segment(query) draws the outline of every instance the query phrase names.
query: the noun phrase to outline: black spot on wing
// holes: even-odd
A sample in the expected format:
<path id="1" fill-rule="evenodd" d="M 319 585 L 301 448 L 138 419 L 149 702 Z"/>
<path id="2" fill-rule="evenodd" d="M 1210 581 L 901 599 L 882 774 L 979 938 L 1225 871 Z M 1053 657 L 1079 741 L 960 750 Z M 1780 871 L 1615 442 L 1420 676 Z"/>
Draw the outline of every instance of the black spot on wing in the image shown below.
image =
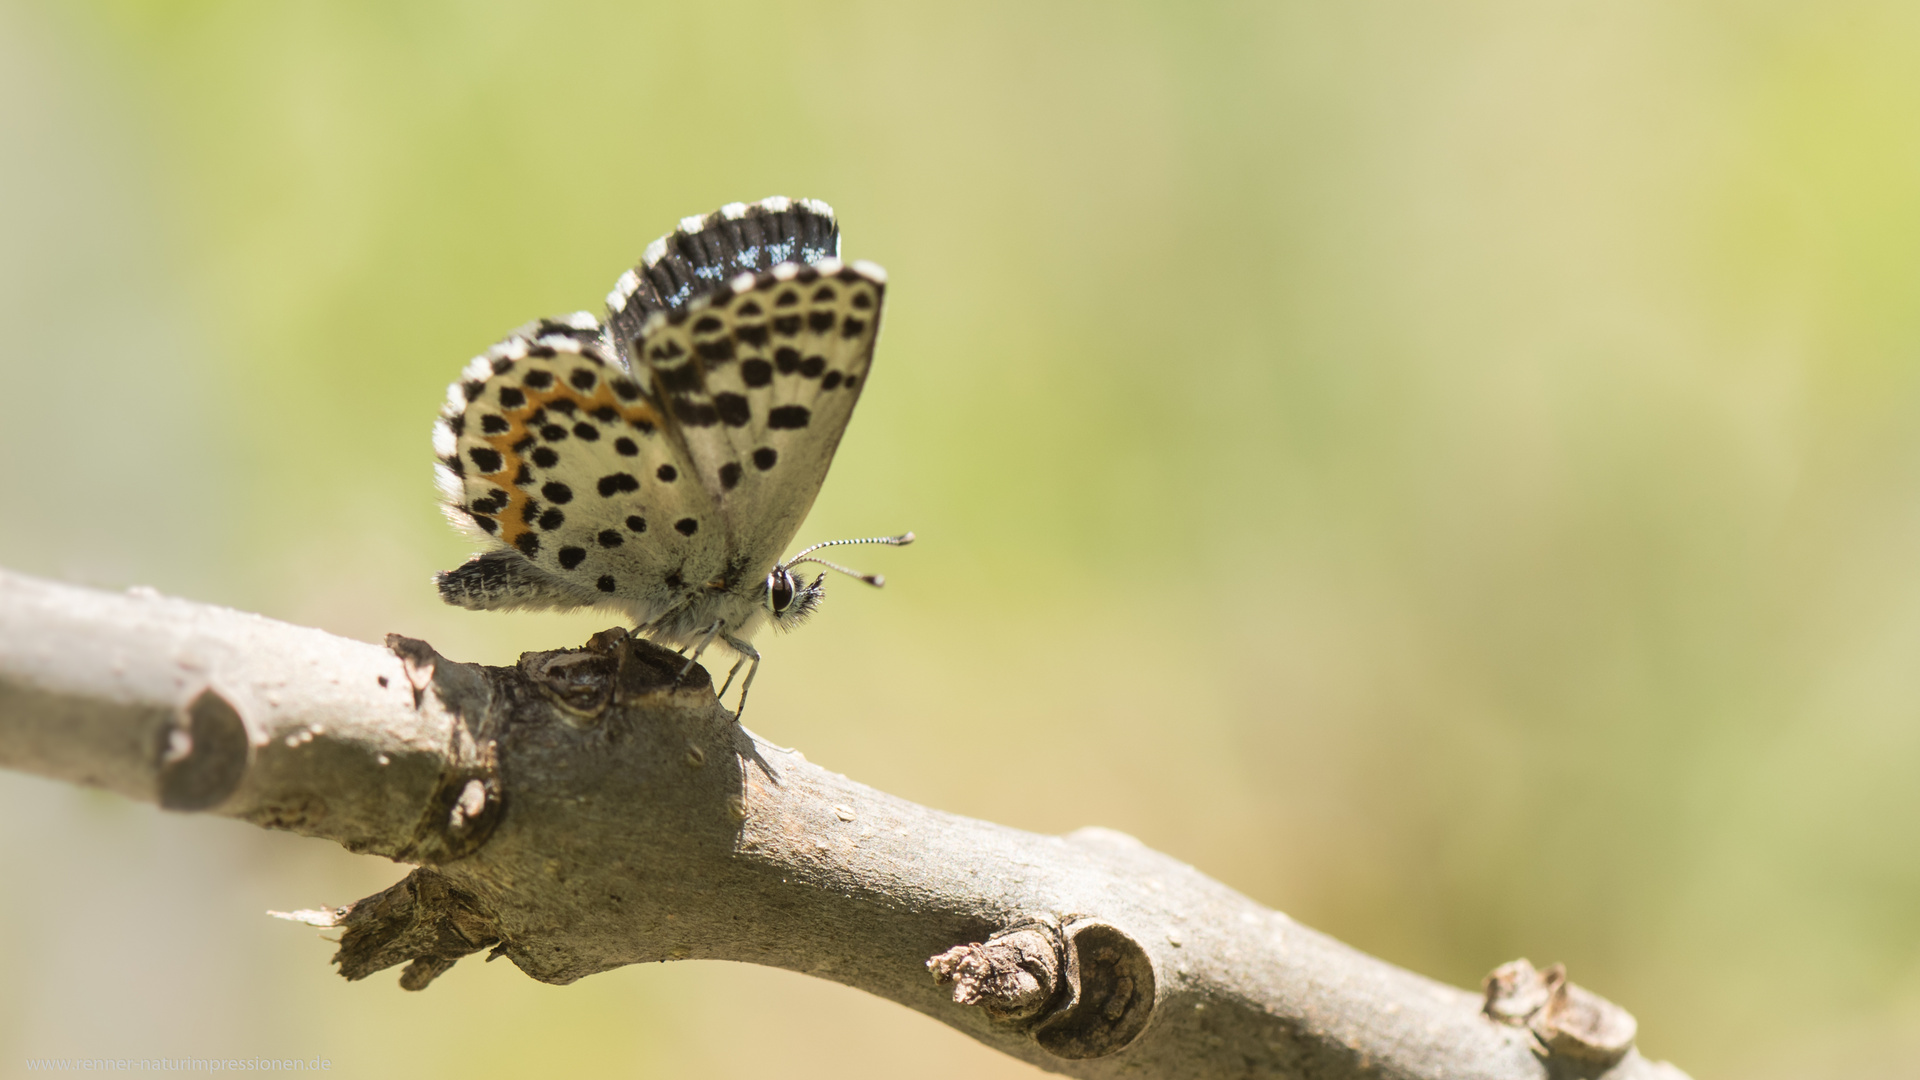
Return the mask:
<path id="1" fill-rule="evenodd" d="M 547 469 L 553 468 L 559 462 L 559 454 L 549 447 L 542 446 L 533 450 L 531 457 L 534 464 Z"/>
<path id="2" fill-rule="evenodd" d="M 677 479 L 678 473 L 677 469 L 671 464 L 661 464 L 656 471 L 656 476 L 661 482 L 668 483 L 672 483 Z"/>
<path id="3" fill-rule="evenodd" d="M 541 514 L 538 520 L 538 524 L 543 531 L 551 531 L 560 527 L 565 521 L 565 514 L 557 508 L 550 508 Z"/>
<path id="4" fill-rule="evenodd" d="M 683 535 L 691 538 L 698 530 L 699 524 L 696 519 L 690 517 L 678 520 L 675 524 L 675 529 Z"/>
<path id="5" fill-rule="evenodd" d="M 518 408 L 524 406 L 526 402 L 526 397 L 523 391 L 514 387 L 502 387 L 499 392 L 499 400 L 502 406 L 508 408 Z"/>
<path id="6" fill-rule="evenodd" d="M 539 536 L 530 531 L 523 533 L 515 539 L 514 546 L 525 555 L 531 557 L 538 553 L 539 545 Z"/>
<path id="7" fill-rule="evenodd" d="M 497 451 L 487 447 L 476 447 L 469 450 L 468 455 L 476 467 L 483 473 L 491 473 L 498 472 L 504 465 L 503 459 Z"/>
<path id="8" fill-rule="evenodd" d="M 834 314 L 830 311 L 814 311 L 807 316 L 807 327 L 814 332 L 823 334 L 831 330 L 836 320 Z"/>
<path id="9" fill-rule="evenodd" d="M 487 434 L 502 434 L 509 430 L 511 425 L 504 417 L 494 414 L 486 414 L 481 417 L 481 430 Z"/>
<path id="10" fill-rule="evenodd" d="M 740 371 L 743 382 L 750 388 L 763 387 L 771 383 L 773 376 L 773 366 L 767 360 L 756 358 L 742 362 Z"/>
<path id="11" fill-rule="evenodd" d="M 587 553 L 583 548 L 573 546 L 561 547 L 558 553 L 558 561 L 562 568 L 571 570 L 585 560 Z"/>
<path id="12" fill-rule="evenodd" d="M 541 492 L 544 497 L 557 504 L 565 504 L 572 500 L 573 494 L 569 485 L 559 481 L 548 481 L 541 487 Z"/>
<path id="13" fill-rule="evenodd" d="M 807 427 L 811 417 L 811 412 L 806 406 L 796 405 L 787 405 L 774 408 L 768 415 L 767 427 L 771 429 L 801 429 Z"/>
<path id="14" fill-rule="evenodd" d="M 553 382 L 553 375 L 548 371 L 536 369 L 528 372 L 522 379 L 523 385 L 538 390 L 542 390 L 551 386 Z M 553 355 L 552 350 L 548 349 L 546 355 Z"/>
<path id="15" fill-rule="evenodd" d="M 753 452 L 752 459 L 756 467 L 762 471 L 770 470 L 778 460 L 778 452 L 770 447 L 760 447 Z"/>
<path id="16" fill-rule="evenodd" d="M 617 530 L 607 529 L 597 533 L 597 541 L 604 548 L 613 548 L 621 546 L 624 541 L 623 537 Z"/>
<path id="17" fill-rule="evenodd" d="M 723 490 L 732 490 L 738 483 L 742 474 L 742 467 L 736 462 L 728 462 L 719 469 L 718 476 Z"/>
<path id="18" fill-rule="evenodd" d="M 604 498 L 610 498 L 619 493 L 636 491 L 640 485 L 638 479 L 628 473 L 621 472 L 603 476 L 597 483 L 597 491 Z"/>
<path id="19" fill-rule="evenodd" d="M 731 427 L 742 427 L 751 421 L 752 413 L 747 398 L 737 393 L 726 392 L 714 396 L 714 406 L 721 421 Z"/>
<path id="20" fill-rule="evenodd" d="M 598 590 L 607 593 L 613 593 L 617 587 L 616 579 L 611 575 L 601 575 L 596 582 L 596 586 Z"/>
<path id="21" fill-rule="evenodd" d="M 673 407 L 675 418 L 683 425 L 691 427 L 709 427 L 718 422 L 718 413 L 712 404 L 683 397 L 674 398 Z"/>
<path id="22" fill-rule="evenodd" d="M 670 394 L 682 394 L 699 390 L 703 384 L 702 372 L 693 364 L 688 363 L 669 368 L 655 368 L 656 374 L 663 390 Z"/>

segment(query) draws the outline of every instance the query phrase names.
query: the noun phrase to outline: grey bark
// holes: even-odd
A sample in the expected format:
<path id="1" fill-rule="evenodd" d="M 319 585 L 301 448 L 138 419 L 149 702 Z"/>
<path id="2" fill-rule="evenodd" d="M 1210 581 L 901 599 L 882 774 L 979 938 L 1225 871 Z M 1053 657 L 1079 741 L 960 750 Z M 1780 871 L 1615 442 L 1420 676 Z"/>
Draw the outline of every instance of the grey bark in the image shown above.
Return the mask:
<path id="1" fill-rule="evenodd" d="M 1361 953 L 1258 904 L 1124 835 L 1100 828 L 1047 837 L 931 810 L 858 784 L 754 737 L 717 705 L 706 671 L 618 629 L 598 634 L 584 648 L 528 654 L 509 669 L 453 663 L 420 642 L 394 636 L 385 648 L 146 591 L 104 593 L 0 572 L 0 765 L 117 792 L 173 810 L 210 812 L 317 837 L 418 867 L 386 892 L 334 910 L 296 913 L 307 922 L 345 928 L 335 963 L 349 980 L 404 963 L 402 985 L 419 990 L 463 956 L 486 949 L 551 984 L 638 962 L 710 958 L 772 965 L 838 981 L 917 1009 L 1011 1055 L 1065 1075 L 1165 1077 L 1664 1078 L 1685 1076 L 1634 1051 L 1632 1016 L 1548 970 L 1505 964 L 1479 993 L 1443 985 Z"/>

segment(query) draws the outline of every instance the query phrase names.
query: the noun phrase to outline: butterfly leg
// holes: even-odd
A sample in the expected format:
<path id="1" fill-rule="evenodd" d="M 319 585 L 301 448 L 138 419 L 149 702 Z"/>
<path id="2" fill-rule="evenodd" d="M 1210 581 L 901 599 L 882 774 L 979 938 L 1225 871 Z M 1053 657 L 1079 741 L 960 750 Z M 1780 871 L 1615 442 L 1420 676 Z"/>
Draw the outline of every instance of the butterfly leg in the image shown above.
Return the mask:
<path id="1" fill-rule="evenodd" d="M 722 698 L 730 687 L 732 682 L 738 674 L 742 666 L 749 661 L 742 655 L 731 667 L 727 678 L 715 696 Z"/>
<path id="2" fill-rule="evenodd" d="M 746 677 L 743 682 L 742 693 L 734 717 L 737 724 L 744 712 L 745 702 L 758 668 L 761 655 L 747 642 L 727 634 L 723 639 L 728 646 L 740 654 L 741 659 L 734 665 L 734 671 L 738 671 L 740 664 L 745 663 L 749 665 Z M 732 679 L 731 672 L 727 681 L 730 686 Z"/>
<path id="3" fill-rule="evenodd" d="M 705 634 L 687 658 L 687 662 L 680 671 L 678 678 L 684 678 L 716 636 L 720 634 L 723 625 L 723 621 L 716 621 L 708 629 Z"/>

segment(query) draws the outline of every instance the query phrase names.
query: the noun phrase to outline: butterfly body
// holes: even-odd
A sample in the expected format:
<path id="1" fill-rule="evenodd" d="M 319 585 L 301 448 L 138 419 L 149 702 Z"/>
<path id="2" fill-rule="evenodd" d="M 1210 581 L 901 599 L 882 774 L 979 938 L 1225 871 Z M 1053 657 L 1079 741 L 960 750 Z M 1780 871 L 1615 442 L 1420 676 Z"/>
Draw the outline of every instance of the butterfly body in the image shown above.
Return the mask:
<path id="1" fill-rule="evenodd" d="M 487 610 L 601 607 L 624 611 L 641 634 L 698 653 L 716 639 L 757 664 L 749 639 L 766 622 L 791 628 L 816 607 L 825 589 L 820 579 L 804 583 L 781 559 L 825 478 L 871 364 L 886 276 L 876 265 L 838 261 L 838 228 L 825 204 L 772 198 L 751 206 L 731 204 L 650 245 L 641 267 L 624 275 L 608 299 L 610 316 L 604 324 L 585 313 L 527 324 L 474 360 L 452 386 L 435 435 L 441 488 L 453 523 L 488 543 L 488 550 L 437 579 L 444 600 L 458 606 Z"/>

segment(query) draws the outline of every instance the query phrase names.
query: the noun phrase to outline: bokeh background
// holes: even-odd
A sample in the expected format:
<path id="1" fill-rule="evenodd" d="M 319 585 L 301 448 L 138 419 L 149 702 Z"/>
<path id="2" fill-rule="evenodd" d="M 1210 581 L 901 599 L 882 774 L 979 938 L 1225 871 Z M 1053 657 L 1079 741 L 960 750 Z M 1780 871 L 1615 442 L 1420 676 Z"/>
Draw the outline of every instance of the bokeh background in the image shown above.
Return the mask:
<path id="1" fill-rule="evenodd" d="M 882 262 L 894 281 L 875 374 L 802 539 L 917 530 L 919 546 L 857 555 L 892 580 L 883 594 L 842 584 L 804 633 L 766 641 L 753 727 L 835 769 L 916 801 L 1037 831 L 1116 827 L 1369 952 L 1462 986 L 1516 955 L 1554 962 L 1638 1014 L 1643 1048 L 1706 1079 L 1920 1075 L 1920 8 L 1903 0 L 1349 3 L 764 2 L 720 4 L 0 0 L 1 565 L 105 588 L 142 584 L 367 639 L 400 630 L 481 662 L 585 639 L 605 618 L 471 614 L 439 606 L 428 578 L 469 552 L 435 510 L 428 433 L 446 386 L 466 359 L 529 317 L 592 308 L 651 238 L 724 202 L 781 193 L 825 198 L 841 211 L 847 255 Z M 34 1056 L 327 1056 L 344 1076 L 1032 1076 L 917 1013 L 789 973 L 698 963 L 630 968 L 557 989 L 470 959 L 423 994 L 336 978 L 317 934 L 261 912 L 344 902 L 384 887 L 403 869 L 306 840 L 0 774 L 0 1076 Z M 1053 762 L 1044 775 L 997 770 L 1008 743 Z"/>

